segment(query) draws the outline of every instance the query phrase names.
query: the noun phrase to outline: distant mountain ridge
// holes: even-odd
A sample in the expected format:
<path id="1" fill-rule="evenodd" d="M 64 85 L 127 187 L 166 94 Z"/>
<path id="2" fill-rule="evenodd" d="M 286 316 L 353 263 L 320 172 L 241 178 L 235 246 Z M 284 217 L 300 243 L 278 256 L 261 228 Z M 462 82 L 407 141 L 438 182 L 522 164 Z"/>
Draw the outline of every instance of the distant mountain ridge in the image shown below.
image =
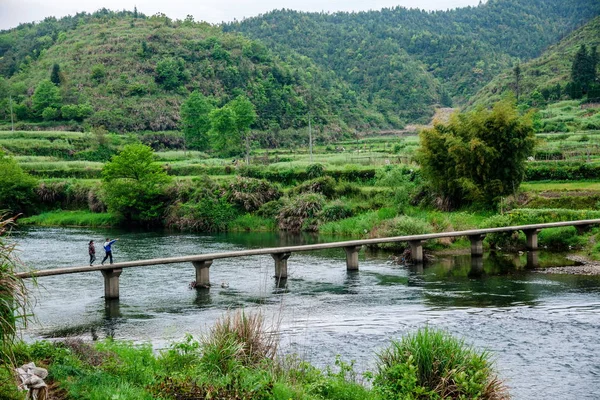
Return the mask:
<path id="1" fill-rule="evenodd" d="M 571 69 L 575 55 L 581 45 L 585 45 L 589 48 L 596 46 L 600 47 L 600 17 L 596 17 L 588 23 L 575 31 L 559 42 L 549 47 L 538 57 L 520 65 L 520 74 L 519 91 L 522 97 L 528 98 L 536 92 L 540 94 L 550 92 L 552 97 L 560 96 L 560 92 L 556 94 L 556 84 L 563 90 L 571 77 Z M 493 79 L 471 98 L 468 106 L 488 106 L 497 101 L 509 91 L 517 94 L 516 79 L 513 69 L 507 69 Z"/>
<path id="2" fill-rule="evenodd" d="M 355 93 L 349 86 L 305 57 L 295 56 L 283 61 L 260 42 L 248 39 L 237 33 L 225 33 L 218 27 L 191 21 L 173 21 L 163 15 L 147 17 L 129 12 L 114 12 L 103 10 L 92 15 L 84 14 L 60 20 L 49 19 L 39 24 L 28 24 L 12 30 L 0 32 L 0 72 L 4 66 L 4 80 L 0 75 L 0 119 L 10 123 L 9 98 L 10 92 L 18 120 L 49 124 L 61 124 L 65 114 L 44 122 L 39 110 L 35 110 L 32 96 L 41 81 L 50 78 L 54 64 L 60 68 L 60 91 L 63 104 L 90 104 L 94 112 L 85 119 L 86 123 L 119 132 L 150 130 L 174 130 L 178 128 L 180 105 L 194 89 L 213 99 L 215 106 L 220 106 L 241 94 L 248 96 L 257 109 L 258 119 L 254 128 L 275 131 L 306 126 L 310 114 L 314 125 L 326 127 L 333 134 L 354 129 L 387 128 L 401 125 L 399 121 L 388 121 Z"/>
<path id="3" fill-rule="evenodd" d="M 400 8 L 354 13 L 307 13 L 288 10 L 275 11 L 240 22 L 218 26 L 186 20 L 174 21 L 161 14 L 149 17 L 130 11 L 115 12 L 103 9 L 93 14 L 83 13 L 61 19 L 49 18 L 38 24 L 23 24 L 16 28 L 0 32 L 0 119 L 9 124 L 11 105 L 18 122 L 30 122 L 42 126 L 69 125 L 79 130 L 86 124 L 120 132 L 151 130 L 155 131 L 179 129 L 179 106 L 194 89 L 211 97 L 217 107 L 241 94 L 247 95 L 257 108 L 258 118 L 253 128 L 271 132 L 308 126 L 309 115 L 314 126 L 331 135 L 380 129 L 399 128 L 408 123 L 427 122 L 433 114 L 434 106 L 466 105 L 477 92 L 504 71 L 510 70 L 519 59 L 524 63 L 600 14 L 600 1 L 577 0 L 490 0 L 485 4 L 453 10 L 430 12 Z M 40 82 L 51 77 L 51 70 L 60 67 L 60 74 L 55 75 L 62 102 L 44 114 L 34 104 L 33 95 Z M 64 106 L 85 105 L 82 115 L 77 108 L 60 109 Z"/>
<path id="4" fill-rule="evenodd" d="M 544 49 L 553 44 L 600 13 L 600 2 L 585 0 L 489 0 L 486 4 L 447 11 L 428 12 L 414 9 L 397 8 L 355 13 L 307 13 L 288 10 L 275 11 L 239 22 L 225 25 L 224 30 L 243 33 L 266 42 L 284 56 L 289 51 L 297 52 L 310 58 L 319 65 L 332 70 L 375 104 L 395 104 L 394 111 L 411 120 L 423 116 L 422 108 L 436 102 L 447 105 L 453 100 L 462 104 L 499 73 L 509 67 L 518 59 L 527 60 L 538 56 Z"/>

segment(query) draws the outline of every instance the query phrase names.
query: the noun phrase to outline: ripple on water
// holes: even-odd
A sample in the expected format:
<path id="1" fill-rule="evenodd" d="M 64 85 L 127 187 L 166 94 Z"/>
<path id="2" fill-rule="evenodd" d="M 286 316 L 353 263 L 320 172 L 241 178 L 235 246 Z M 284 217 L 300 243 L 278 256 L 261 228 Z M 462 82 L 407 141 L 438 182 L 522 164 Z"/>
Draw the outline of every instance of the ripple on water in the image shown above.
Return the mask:
<path id="1" fill-rule="evenodd" d="M 214 286 L 209 290 L 189 290 L 189 284 L 194 278 L 194 270 L 190 263 L 124 270 L 121 279 L 121 300 L 104 303 L 102 277 L 99 273 L 76 274 L 38 279 L 39 286 L 33 288 L 36 319 L 25 332 L 26 338 L 78 336 L 87 338 L 112 336 L 137 342 L 150 342 L 161 348 L 189 333 L 199 336 L 228 310 L 242 307 L 249 311 L 260 310 L 271 324 L 280 327 L 282 348 L 320 366 L 331 365 L 338 353 L 346 360 L 355 360 L 358 371 L 374 368 L 377 353 L 395 339 L 426 325 L 443 329 L 464 338 L 470 345 L 493 352 L 502 379 L 508 381 L 514 399 L 539 399 L 539 393 L 550 393 L 557 399 L 599 399 L 600 351 L 600 301 L 600 279 L 593 277 L 539 275 L 524 268 L 524 258 L 485 256 L 483 267 L 473 270 L 469 257 L 441 259 L 421 270 L 390 264 L 386 254 L 361 256 L 359 273 L 346 273 L 343 251 L 335 251 L 293 254 L 288 261 L 289 280 L 278 284 L 273 278 L 273 260 L 268 256 L 214 261 L 210 273 Z M 274 235 L 199 235 L 152 232 L 125 232 L 114 230 L 34 228 L 16 234 L 23 261 L 37 268 L 51 268 L 85 264 L 87 260 L 87 243 L 91 238 L 101 243 L 105 237 L 120 237 L 114 249 L 117 261 L 238 250 L 260 246 L 271 247 L 283 243 L 301 244 L 298 240 Z M 221 289 L 220 282 L 228 282 L 229 288 Z"/>

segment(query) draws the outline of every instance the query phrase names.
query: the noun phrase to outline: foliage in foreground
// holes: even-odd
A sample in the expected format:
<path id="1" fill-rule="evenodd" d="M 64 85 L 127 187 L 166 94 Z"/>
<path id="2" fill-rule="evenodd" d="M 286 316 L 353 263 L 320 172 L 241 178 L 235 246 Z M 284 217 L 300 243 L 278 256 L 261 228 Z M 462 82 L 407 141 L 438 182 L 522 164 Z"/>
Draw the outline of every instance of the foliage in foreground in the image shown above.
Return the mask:
<path id="1" fill-rule="evenodd" d="M 17 325 L 19 321 L 24 319 L 26 315 L 25 309 L 27 300 L 25 287 L 23 281 L 15 276 L 16 270 L 16 261 L 13 253 L 14 245 L 6 240 L 6 236 L 14 222 L 15 218 L 10 218 L 6 219 L 0 214 L 0 364 L 5 365 L 12 365 L 12 351 L 17 339 Z"/>
<path id="2" fill-rule="evenodd" d="M 364 377 L 373 378 L 373 388 L 368 388 L 354 370 L 353 363 L 346 363 L 338 357 L 332 367 L 321 370 L 293 356 L 282 357 L 278 353 L 278 326 L 267 326 L 261 314 L 248 314 L 242 311 L 224 315 L 200 341 L 188 336 L 182 341 L 156 354 L 149 345 L 138 345 L 110 340 L 89 344 L 78 339 L 68 339 L 63 342 L 40 342 L 18 346 L 16 353 L 18 362 L 32 361 L 49 369 L 51 395 L 65 399 L 175 399 L 182 400 L 205 399 L 239 400 L 262 399 L 293 400 L 327 399 L 362 400 L 459 398 L 506 399 L 502 384 L 495 377 L 487 353 L 478 354 L 459 340 L 439 331 L 423 329 L 399 342 L 393 342 L 391 347 L 379 356 L 379 365 L 377 374 L 366 373 Z M 0 391 L 8 388 L 0 386 Z M 8 399 L 18 399 L 7 395 Z"/>
<path id="3" fill-rule="evenodd" d="M 390 347 L 379 354 L 378 373 L 374 381 L 374 390 L 384 399 L 499 399 L 508 398 L 504 386 L 493 371 L 488 352 L 478 353 L 461 340 L 457 339 L 442 331 L 424 328 L 411 335 L 406 336 L 399 342 L 393 341 Z"/>

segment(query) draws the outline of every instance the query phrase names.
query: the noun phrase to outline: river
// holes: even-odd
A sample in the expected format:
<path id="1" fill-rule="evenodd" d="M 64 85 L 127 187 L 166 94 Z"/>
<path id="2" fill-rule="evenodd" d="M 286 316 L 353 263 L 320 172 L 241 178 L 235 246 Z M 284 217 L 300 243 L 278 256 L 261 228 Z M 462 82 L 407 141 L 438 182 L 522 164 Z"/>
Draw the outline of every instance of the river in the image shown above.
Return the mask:
<path id="1" fill-rule="evenodd" d="M 268 323 L 280 327 L 282 351 L 296 354 L 317 366 L 332 365 L 338 353 L 345 361 L 355 360 L 357 371 L 373 370 L 377 353 L 395 339 L 426 325 L 447 330 L 479 349 L 492 351 L 501 378 L 506 382 L 514 399 L 599 399 L 600 393 L 600 277 L 540 274 L 527 268 L 526 255 L 486 254 L 482 266 L 472 266 L 469 255 L 440 257 L 424 268 L 407 267 L 390 262 L 388 253 L 360 251 L 360 272 L 346 272 L 344 250 L 334 249 L 310 253 L 293 253 L 288 262 L 289 279 L 284 284 L 274 281 L 274 261 L 268 256 L 216 260 L 210 268 L 212 289 L 199 291 L 188 288 L 195 274 L 192 264 L 174 264 L 151 267 L 125 269 L 120 279 L 120 300 L 105 302 L 102 276 L 99 272 L 43 277 L 31 288 L 34 319 L 23 332 L 26 340 L 78 336 L 86 339 L 111 337 L 139 342 L 149 342 L 160 349 L 188 334 L 199 336 L 229 310 L 240 308 L 261 311 Z M 302 244 L 334 239 L 264 233 L 209 235 L 74 228 L 27 228 L 12 234 L 19 247 L 19 258 L 29 267 L 39 269 L 84 265 L 88 262 L 87 247 L 89 240 L 95 240 L 99 259 L 103 254 L 101 245 L 105 237 L 121 239 L 113 246 L 115 261 L 123 261 L 248 249 L 269 246 Z M 540 253 L 540 265 L 564 265 L 569 262 L 559 255 Z"/>

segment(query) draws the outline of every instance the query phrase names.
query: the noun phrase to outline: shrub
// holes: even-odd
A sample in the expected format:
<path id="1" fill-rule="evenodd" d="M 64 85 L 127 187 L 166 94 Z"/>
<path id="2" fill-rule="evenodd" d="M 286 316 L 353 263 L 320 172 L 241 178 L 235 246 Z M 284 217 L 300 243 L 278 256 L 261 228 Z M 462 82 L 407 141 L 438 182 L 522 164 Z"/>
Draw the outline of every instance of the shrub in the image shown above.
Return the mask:
<path id="1" fill-rule="evenodd" d="M 258 215 L 264 218 L 274 218 L 278 215 L 285 203 L 281 198 L 277 200 L 268 202 L 262 205 L 259 210 L 256 211 Z"/>
<path id="2" fill-rule="evenodd" d="M 522 234 L 517 231 L 512 232 L 502 232 L 487 234 L 485 240 L 489 243 L 490 247 L 497 248 L 516 249 L 523 246 Z M 502 215 L 496 215 L 486 219 L 482 223 L 482 228 L 504 227 L 513 225 L 513 218 L 508 214 L 504 214 Z"/>
<path id="3" fill-rule="evenodd" d="M 587 240 L 584 237 L 578 234 L 576 227 L 572 226 L 568 227 L 543 229 L 538 236 L 539 245 L 548 247 L 554 250 L 566 250 L 583 246 Z"/>
<path id="4" fill-rule="evenodd" d="M 325 203 L 325 199 L 322 195 L 313 193 L 309 193 L 298 196 L 287 202 L 282 208 L 277 217 L 278 225 L 281 230 L 294 231 L 315 231 L 319 228 L 317 218 Z"/>
<path id="5" fill-rule="evenodd" d="M 430 224 L 423 220 L 407 216 L 399 216 L 392 219 L 386 219 L 372 230 L 370 236 L 371 238 L 401 236 L 425 234 L 433 232 L 433 228 Z M 382 247 L 398 249 L 405 249 L 408 243 L 402 242 L 398 242 L 396 243 L 388 243 L 379 245 Z"/>
<path id="6" fill-rule="evenodd" d="M 308 166 L 306 172 L 309 179 L 313 179 L 318 178 L 323 176 L 324 172 L 324 166 L 321 164 L 316 163 L 318 164 L 312 164 Z"/>
<path id="7" fill-rule="evenodd" d="M 417 331 L 415 334 L 406 336 L 399 342 L 393 340 L 392 345 L 378 355 L 378 370 L 373 383 L 374 390 L 384 399 L 443 399 L 447 398 L 466 399 L 508 399 L 506 389 L 494 372 L 487 352 L 478 353 L 462 341 L 442 331 L 426 328 Z"/>
<path id="8" fill-rule="evenodd" d="M 208 232 L 227 231 L 229 227 L 229 223 L 237 217 L 238 213 L 232 204 L 228 202 L 223 189 L 207 176 L 202 176 L 189 183 L 177 183 L 169 188 L 168 196 L 174 203 L 168 208 L 165 223 L 169 227 L 185 230 Z"/>
<path id="9" fill-rule="evenodd" d="M 7 156 L 0 151 L 0 210 L 7 210 L 14 213 L 25 212 L 34 208 L 35 197 L 35 188 L 37 185 L 37 180 L 24 171 L 12 157 Z"/>
<path id="10" fill-rule="evenodd" d="M 15 276 L 17 261 L 13 255 L 14 244 L 6 242 L 6 236 L 15 220 L 15 218 L 11 218 L 5 219 L 4 215 L 0 215 L 0 360 L 2 365 L 13 365 L 13 349 L 18 338 L 17 331 L 19 321 L 25 321 L 26 315 L 27 293 L 23 280 Z"/>
<path id="11" fill-rule="evenodd" d="M 279 341 L 276 329 L 268 330 L 265 326 L 263 316 L 259 313 L 248 315 L 242 310 L 229 314 L 217 321 L 208 334 L 202 341 L 202 353 L 201 362 L 203 369 L 210 374 L 226 375 L 233 372 L 241 366 L 256 366 L 266 360 L 273 361 L 276 355 Z"/>
<path id="12" fill-rule="evenodd" d="M 339 200 L 337 200 L 325 206 L 321 212 L 320 217 L 323 222 L 327 222 L 334 221 L 346 218 L 353 216 L 353 210 L 343 202 Z"/>
<path id="13" fill-rule="evenodd" d="M 304 182 L 297 186 L 293 188 L 290 192 L 290 196 L 307 193 L 317 193 L 322 195 L 328 198 L 332 198 L 336 192 L 336 184 L 334 179 L 330 177 L 326 176 Z"/>
<path id="14" fill-rule="evenodd" d="M 251 212 L 259 209 L 264 204 L 279 199 L 282 195 L 282 194 L 278 187 L 264 180 L 260 180 L 249 178 L 242 178 L 238 177 L 235 182 L 231 183 L 227 191 L 228 201 L 246 211 Z"/>

